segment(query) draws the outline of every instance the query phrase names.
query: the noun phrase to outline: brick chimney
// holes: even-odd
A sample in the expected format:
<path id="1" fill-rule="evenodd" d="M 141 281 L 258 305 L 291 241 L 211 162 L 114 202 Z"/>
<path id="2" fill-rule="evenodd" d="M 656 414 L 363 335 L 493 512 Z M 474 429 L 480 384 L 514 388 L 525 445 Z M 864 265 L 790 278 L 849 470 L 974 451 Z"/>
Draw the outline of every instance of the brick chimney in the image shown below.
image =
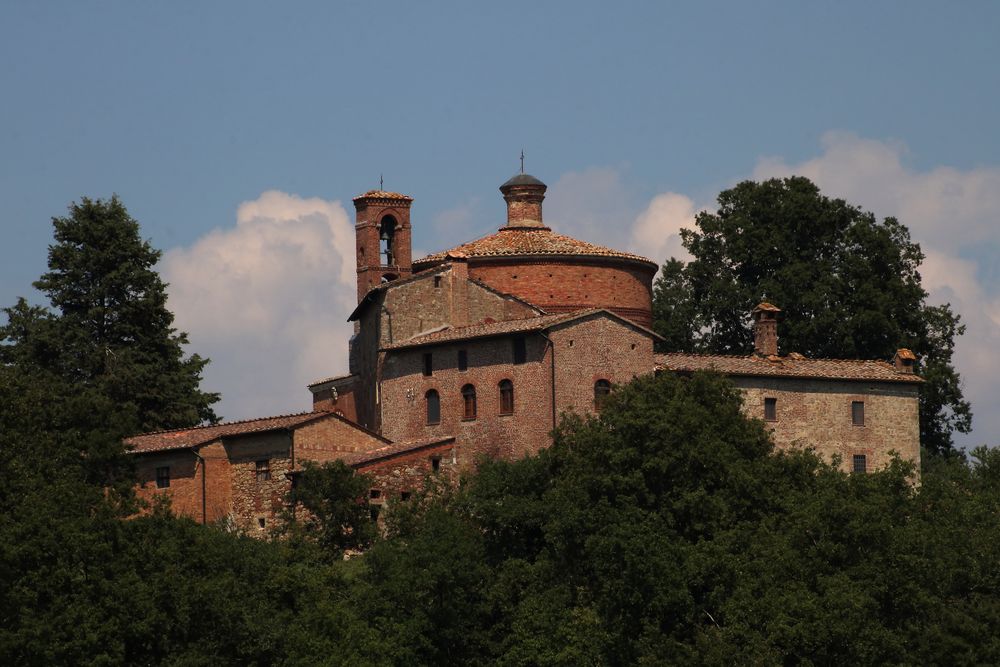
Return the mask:
<path id="1" fill-rule="evenodd" d="M 894 356 L 893 361 L 895 368 L 898 373 L 910 374 L 914 374 L 914 364 L 916 360 L 916 356 L 910 349 L 902 348 L 897 350 Z"/>
<path id="2" fill-rule="evenodd" d="M 776 356 L 778 352 L 778 344 L 777 325 L 778 315 L 782 310 L 767 302 L 762 302 L 753 309 L 752 313 L 754 337 L 754 348 L 755 354 L 763 356 Z"/>
<path id="3" fill-rule="evenodd" d="M 542 181 L 528 174 L 519 173 L 499 187 L 507 204 L 507 223 L 505 228 L 545 228 L 542 221 L 542 204 L 547 187 Z"/>

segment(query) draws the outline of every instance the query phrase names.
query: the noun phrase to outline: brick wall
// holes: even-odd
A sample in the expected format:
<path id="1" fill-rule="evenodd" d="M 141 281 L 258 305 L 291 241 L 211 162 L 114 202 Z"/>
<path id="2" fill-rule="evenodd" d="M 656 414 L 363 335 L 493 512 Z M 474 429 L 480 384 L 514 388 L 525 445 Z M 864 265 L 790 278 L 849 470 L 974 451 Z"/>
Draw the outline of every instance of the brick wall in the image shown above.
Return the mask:
<path id="1" fill-rule="evenodd" d="M 513 457 L 536 451 L 549 443 L 548 433 L 552 428 L 549 360 L 546 341 L 538 334 L 526 336 L 527 359 L 525 364 L 513 364 L 513 346 L 511 338 L 482 339 L 428 347 L 394 351 L 389 354 L 383 368 L 383 435 L 395 441 L 455 436 L 460 465 L 465 466 L 472 464 L 477 454 Z M 441 419 L 438 425 L 427 425 L 425 395 L 430 388 L 438 391 L 441 403 Z M 510 379 L 514 386 L 514 414 L 500 415 L 499 382 Z M 461 390 L 467 383 L 476 387 L 477 415 L 475 420 L 464 420 L 464 403 Z M 433 375 L 428 377 L 422 374 L 424 353 L 432 353 Z M 458 350 L 466 350 L 469 370 L 458 371 Z"/>
<path id="2" fill-rule="evenodd" d="M 884 466 L 889 460 L 889 452 L 894 449 L 902 458 L 919 462 L 918 388 L 914 385 L 889 383 L 783 378 L 747 378 L 735 377 L 734 382 L 744 392 L 744 409 L 749 416 L 764 419 L 764 398 L 776 398 L 776 421 L 768 423 L 772 430 L 775 442 L 780 447 L 788 447 L 796 444 L 812 446 L 829 461 L 834 454 L 841 457 L 843 470 L 851 471 L 853 454 L 866 454 L 868 470 Z M 862 401 L 864 405 L 864 427 L 852 424 L 852 401 Z"/>
<path id="3" fill-rule="evenodd" d="M 519 258 L 508 261 L 470 259 L 470 276 L 480 280 L 498 290 L 517 296 L 550 312 L 564 312 L 593 307 L 607 308 L 646 327 L 651 327 L 652 283 L 656 269 L 614 260 L 595 261 L 574 259 L 535 261 Z"/>
<path id="4" fill-rule="evenodd" d="M 416 451 L 358 466 L 357 472 L 371 476 L 373 481 L 372 488 L 378 491 L 378 498 L 370 498 L 371 504 L 383 506 L 394 501 L 401 501 L 403 493 L 416 493 L 424 489 L 429 480 L 449 484 L 457 482 L 459 472 L 454 443 L 449 442 L 439 445 L 420 449 Z M 433 459 L 438 459 L 438 471 L 434 470 Z"/>
<path id="5" fill-rule="evenodd" d="M 284 505 L 284 497 L 291 484 L 285 474 L 291 470 L 291 454 L 292 434 L 288 432 L 269 432 L 245 435 L 225 441 L 225 449 L 230 467 L 231 493 L 232 499 L 230 513 L 237 526 L 251 533 L 258 532 L 262 534 L 273 526 Z M 258 460 L 267 460 L 270 472 L 270 479 L 257 480 L 257 464 Z M 258 522 L 264 519 L 264 527 Z"/>
<path id="6" fill-rule="evenodd" d="M 136 460 L 137 487 L 136 491 L 139 498 L 151 502 L 159 495 L 170 497 L 174 513 L 200 521 L 201 517 L 201 468 L 197 458 L 188 450 L 173 450 L 138 456 Z M 161 489 L 156 487 L 156 471 L 157 467 L 169 467 L 170 477 L 170 487 Z"/>
<path id="7" fill-rule="evenodd" d="M 339 418 L 335 414 L 297 427 L 294 432 L 294 454 L 296 466 L 303 460 L 315 461 L 320 463 L 339 459 L 346 453 L 366 452 L 385 446 L 386 441 Z"/>
<path id="8" fill-rule="evenodd" d="M 599 380 L 608 380 L 613 386 L 628 383 L 636 376 L 649 374 L 653 366 L 653 340 L 649 334 L 605 316 L 595 315 L 554 328 L 549 334 L 556 348 L 556 399 L 558 412 L 574 411 L 582 415 L 594 410 L 594 385 Z"/>

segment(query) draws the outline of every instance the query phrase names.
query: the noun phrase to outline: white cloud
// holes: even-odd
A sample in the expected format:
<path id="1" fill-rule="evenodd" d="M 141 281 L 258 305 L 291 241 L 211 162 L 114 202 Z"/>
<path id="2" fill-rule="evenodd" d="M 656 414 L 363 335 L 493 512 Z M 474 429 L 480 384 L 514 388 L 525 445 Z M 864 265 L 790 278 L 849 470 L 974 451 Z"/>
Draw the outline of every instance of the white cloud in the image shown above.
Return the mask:
<path id="1" fill-rule="evenodd" d="M 690 255 L 682 244 L 680 234 L 681 228 L 693 229 L 697 210 L 693 201 L 684 195 L 673 193 L 664 193 L 656 196 L 638 217 L 632 227 L 630 247 L 631 251 L 648 257 L 661 264 L 666 260 L 672 257 L 685 261 L 690 260 Z"/>
<path id="2" fill-rule="evenodd" d="M 162 267 L 178 329 L 189 332 L 193 350 L 211 358 L 203 385 L 208 390 L 223 392 L 217 412 L 231 419 L 309 410 L 312 402 L 305 384 L 320 377 L 347 371 L 347 342 L 353 327 L 345 321 L 356 302 L 354 229 L 341 203 L 271 191 L 238 207 L 235 227 L 213 230 L 189 247 L 174 249 L 165 254 Z"/>
<path id="3" fill-rule="evenodd" d="M 1000 229 L 995 225 L 1000 216 L 1000 167 L 981 167 L 965 170 L 940 166 L 923 172 L 906 166 L 907 148 L 901 144 L 860 138 L 850 133 L 832 132 L 824 135 L 822 155 L 793 165 L 779 158 L 762 159 L 752 173 L 755 179 L 794 174 L 810 177 L 827 196 L 839 197 L 881 216 L 895 216 L 908 227 L 914 240 L 920 243 L 927 257 L 920 271 L 932 303 L 951 303 L 967 326 L 967 333 L 956 344 L 955 365 L 963 377 L 966 398 L 972 402 L 975 432 L 967 436 L 958 435 L 955 441 L 965 446 L 1000 443 L 1000 363 L 995 352 L 1000 344 L 1000 285 L 983 282 L 1000 260 L 996 250 L 1000 245 Z"/>

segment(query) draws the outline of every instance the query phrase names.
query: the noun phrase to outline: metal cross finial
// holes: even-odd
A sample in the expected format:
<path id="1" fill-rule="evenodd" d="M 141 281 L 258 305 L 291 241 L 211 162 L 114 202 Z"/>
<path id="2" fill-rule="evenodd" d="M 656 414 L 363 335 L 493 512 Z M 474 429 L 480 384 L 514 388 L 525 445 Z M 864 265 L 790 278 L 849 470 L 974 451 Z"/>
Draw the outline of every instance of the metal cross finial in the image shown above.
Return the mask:
<path id="1" fill-rule="evenodd" d="M 380 173 L 380 191 L 382 191 L 384 187 L 383 174 Z"/>
<path id="2" fill-rule="evenodd" d="M 523 175 L 524 171 L 524 152 L 522 148 L 520 156 L 521 166 L 521 172 Z"/>

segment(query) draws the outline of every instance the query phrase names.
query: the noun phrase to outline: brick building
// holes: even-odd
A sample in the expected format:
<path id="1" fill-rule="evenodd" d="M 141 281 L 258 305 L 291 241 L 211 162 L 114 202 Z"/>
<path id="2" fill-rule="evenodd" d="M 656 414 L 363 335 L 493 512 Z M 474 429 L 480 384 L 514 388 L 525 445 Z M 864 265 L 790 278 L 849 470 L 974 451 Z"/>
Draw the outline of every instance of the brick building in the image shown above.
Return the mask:
<path id="1" fill-rule="evenodd" d="M 371 191 L 355 198 L 358 305 L 348 318 L 355 324 L 349 350 L 349 373 L 311 383 L 313 412 L 132 438 L 146 494 L 156 493 L 158 475 L 166 468 L 177 509 L 208 522 L 228 515 L 244 526 L 268 525 L 299 461 L 341 459 L 374 476 L 373 502 L 410 495 L 429 474 L 452 478 L 482 456 L 516 458 L 545 447 L 561 413 L 594 413 L 612 387 L 642 374 L 715 369 L 731 377 L 744 392 L 746 413 L 767 421 L 779 446 L 810 445 L 827 457 L 838 456 L 846 470 L 867 471 L 885 464 L 891 450 L 910 460 L 919 461 L 917 397 L 920 380 L 913 372 L 913 354 L 902 349 L 892 362 L 808 359 L 794 353 L 778 357 L 778 308 L 762 302 L 753 312 L 756 352 L 747 356 L 654 354 L 651 287 L 658 265 L 648 259 L 556 234 L 541 221 L 546 185 L 522 172 L 499 187 L 507 204 L 507 220 L 495 233 L 412 262 L 410 241 L 412 197 L 393 192 Z M 269 479 L 261 479 L 261 461 L 267 461 Z"/>

